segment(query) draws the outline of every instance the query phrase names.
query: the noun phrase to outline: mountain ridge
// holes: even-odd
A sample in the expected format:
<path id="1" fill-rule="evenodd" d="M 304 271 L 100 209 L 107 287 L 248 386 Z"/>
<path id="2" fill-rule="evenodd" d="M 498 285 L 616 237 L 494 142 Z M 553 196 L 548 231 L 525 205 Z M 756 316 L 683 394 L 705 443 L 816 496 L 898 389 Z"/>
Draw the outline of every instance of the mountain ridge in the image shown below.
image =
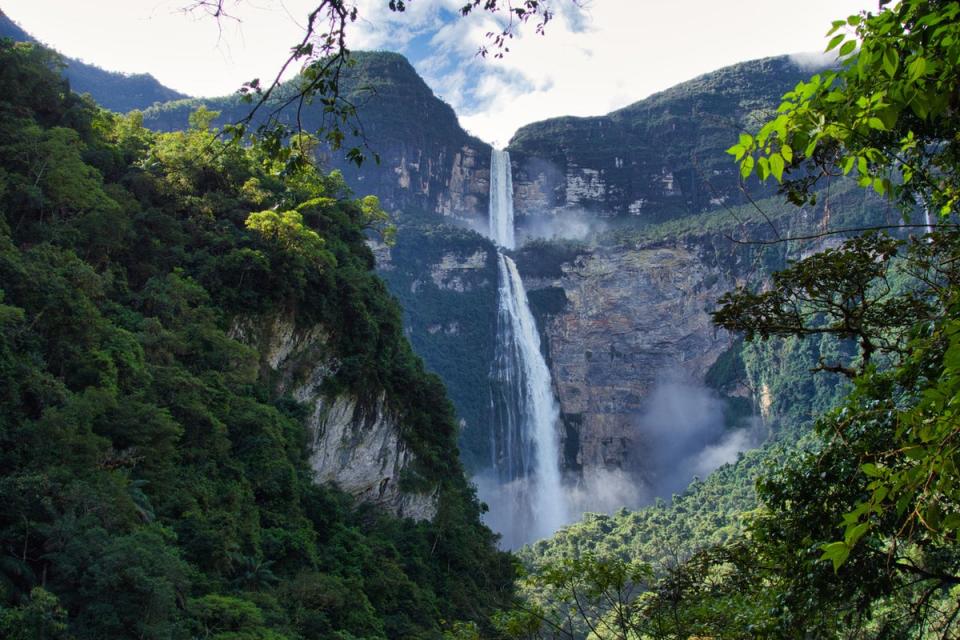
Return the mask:
<path id="1" fill-rule="evenodd" d="M 97 66 L 60 54 L 66 65 L 63 74 L 70 82 L 72 90 L 80 94 L 89 93 L 98 104 L 113 111 L 124 113 L 134 109 L 145 109 L 156 103 L 186 98 L 185 94 L 165 86 L 149 73 L 127 74 L 105 70 Z M 0 38 L 10 38 L 15 41 L 39 43 L 39 41 L 23 29 L 0 9 Z"/>

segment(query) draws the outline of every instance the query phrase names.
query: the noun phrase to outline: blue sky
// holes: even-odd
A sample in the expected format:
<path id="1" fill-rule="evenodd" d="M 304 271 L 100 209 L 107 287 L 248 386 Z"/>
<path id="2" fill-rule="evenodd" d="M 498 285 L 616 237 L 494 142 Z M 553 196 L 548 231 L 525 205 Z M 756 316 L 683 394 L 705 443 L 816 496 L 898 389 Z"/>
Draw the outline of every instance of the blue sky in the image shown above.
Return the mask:
<path id="1" fill-rule="evenodd" d="M 560 115 L 594 115 L 608 112 L 694 76 L 735 62 L 765 56 L 822 50 L 831 20 L 877 6 L 875 0 L 620 0 L 552 0 L 557 15 L 541 37 L 529 26 L 520 30 L 503 59 L 475 55 L 487 32 L 498 29 L 496 18 L 481 11 L 464 20 L 456 12 L 465 0 L 409 0 L 405 14 L 390 14 L 384 0 L 355 0 L 359 16 L 348 36 L 355 49 L 388 49 L 406 54 L 437 95 L 452 105 L 468 131 L 502 147 L 522 124 Z M 0 0 L 0 7 L 30 33 L 64 53 L 112 70 L 152 73 L 165 84 L 191 95 L 208 96 L 228 94 L 253 77 L 272 78 L 293 42 L 298 41 L 310 0 L 226 0 L 237 19 L 217 23 L 201 12 L 186 13 L 181 9 L 192 0 L 87 0 L 79 3 L 60 0 Z"/>

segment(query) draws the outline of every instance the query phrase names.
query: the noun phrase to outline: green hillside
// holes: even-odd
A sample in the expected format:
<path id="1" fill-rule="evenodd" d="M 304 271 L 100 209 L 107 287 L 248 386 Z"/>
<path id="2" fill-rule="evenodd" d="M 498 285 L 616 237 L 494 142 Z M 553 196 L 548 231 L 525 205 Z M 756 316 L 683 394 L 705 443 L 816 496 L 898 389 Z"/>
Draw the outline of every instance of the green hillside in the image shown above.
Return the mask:
<path id="1" fill-rule="evenodd" d="M 0 636 L 7 638 L 259 638 L 436 638 L 456 620 L 487 626 L 492 609 L 508 602 L 513 565 L 479 521 L 480 507 L 466 483 L 456 449 L 456 424 L 440 380 L 427 373 L 403 336 L 399 308 L 375 274 L 363 230 L 379 216 L 375 200 L 353 200 L 339 176 L 318 174 L 309 166 L 291 174 L 256 147 L 224 147 L 200 112 L 189 131 L 155 135 L 136 118 L 115 115 L 66 90 L 55 55 L 37 45 L 0 42 L 0 323 Z M 264 374 L 263 355 L 234 337 L 237 317 L 269 319 L 292 312 L 298 325 L 320 331 L 338 366 L 322 385 L 327 399 L 347 394 L 369 404 L 384 395 L 415 461 L 404 481 L 409 491 L 435 490 L 438 510 L 433 520 L 398 519 L 312 480 L 305 406 Z"/>

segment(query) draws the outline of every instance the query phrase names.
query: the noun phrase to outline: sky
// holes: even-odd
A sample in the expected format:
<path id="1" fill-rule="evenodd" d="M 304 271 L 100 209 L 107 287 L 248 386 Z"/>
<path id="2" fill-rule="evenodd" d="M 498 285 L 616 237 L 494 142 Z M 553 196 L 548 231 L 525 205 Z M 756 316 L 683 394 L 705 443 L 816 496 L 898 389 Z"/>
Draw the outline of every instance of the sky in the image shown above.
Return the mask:
<path id="1" fill-rule="evenodd" d="M 520 29 L 502 59 L 476 56 L 488 32 L 498 29 L 494 17 L 481 11 L 465 19 L 456 13 L 465 0 L 407 0 L 407 11 L 396 15 L 386 10 L 387 0 L 355 0 L 359 16 L 347 34 L 352 49 L 382 49 L 403 52 L 437 95 L 453 106 L 466 130 L 497 146 L 505 146 L 518 126 L 555 116 L 604 114 L 703 73 L 741 61 L 779 54 L 815 54 L 824 48 L 831 21 L 865 9 L 877 10 L 875 0 L 551 0 L 556 12 L 544 35 L 535 34 L 532 24 Z M 193 96 L 217 96 L 231 93 L 251 78 L 273 79 L 292 46 L 301 39 L 311 0 L 224 0 L 234 19 L 215 20 L 201 10 L 183 11 L 195 0 L 0 0 L 0 8 L 30 34 L 66 55 L 118 72 L 150 73 L 167 86 Z"/>

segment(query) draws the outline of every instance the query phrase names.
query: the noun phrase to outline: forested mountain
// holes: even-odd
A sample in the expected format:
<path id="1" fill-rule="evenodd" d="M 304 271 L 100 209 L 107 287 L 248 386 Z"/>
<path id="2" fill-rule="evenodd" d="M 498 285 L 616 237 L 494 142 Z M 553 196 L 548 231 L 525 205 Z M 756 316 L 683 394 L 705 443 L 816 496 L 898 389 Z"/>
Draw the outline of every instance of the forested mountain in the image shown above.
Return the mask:
<path id="1" fill-rule="evenodd" d="M 100 106 L 122 114 L 135 109 L 144 109 L 154 104 L 186 98 L 183 94 L 164 86 L 149 74 L 126 74 L 108 71 L 76 59 L 62 58 L 63 74 L 69 81 L 72 90 L 80 94 L 89 93 Z M 18 42 L 35 42 L 34 38 L 27 33 L 0 10 L 0 38 L 9 38 Z"/>
<path id="2" fill-rule="evenodd" d="M 266 141 L 231 146 L 216 137 L 216 126 L 241 119 L 250 107 L 239 98 L 174 101 L 123 117 L 65 90 L 54 55 L 37 46 L 0 43 L 0 231 L 0 635 L 16 638 L 210 637 L 222 640 L 246 638 L 586 638 L 597 640 L 724 638 L 955 638 L 960 624 L 960 489 L 956 405 L 960 394 L 958 113 L 960 5 L 906 0 L 835 24 L 832 45 L 846 59 L 812 77 L 784 57 L 748 62 L 702 76 L 603 117 L 555 119 L 523 128 L 511 143 L 521 244 L 509 254 L 520 269 L 559 409 L 561 473 L 574 511 L 598 511 L 511 556 L 498 551 L 456 448 L 474 473 L 494 465 L 489 375 L 497 337 L 498 249 L 483 235 L 491 176 L 490 147 L 468 135 L 400 55 L 359 52 L 341 80 L 375 161 L 356 167 L 296 135 L 284 163 Z M 319 105 L 307 103 L 301 122 L 307 131 L 325 125 Z M 342 170 L 328 175 L 302 159 L 308 154 Z M 395 245 L 383 235 L 388 217 L 397 225 Z M 451 388 L 455 413 L 437 376 Z"/>
<path id="3" fill-rule="evenodd" d="M 389 212 L 401 211 L 413 216 L 427 214 L 435 219 L 447 216 L 486 218 L 490 146 L 462 130 L 452 107 L 436 97 L 403 55 L 387 52 L 354 52 L 342 74 L 339 88 L 342 98 L 356 107 L 357 114 L 345 127 L 344 149 L 333 151 L 320 150 L 319 158 L 328 169 L 339 169 L 349 184 L 360 191 L 377 194 Z M 201 105 L 219 113 L 214 125 L 223 125 L 240 121 L 250 113 L 253 105 L 238 95 L 209 99 L 188 99 L 155 106 L 144 112 L 144 126 L 161 131 L 179 130 L 186 126 L 190 114 Z M 296 99 L 274 113 L 296 89 L 300 79 L 294 79 L 282 85 L 270 103 L 258 111 L 252 124 L 254 128 L 272 115 L 288 126 L 310 132 L 332 125 L 333 119 L 320 104 L 308 102 L 301 109 Z M 366 154 L 366 161 L 360 166 L 345 158 L 345 149 L 356 147 Z"/>
<path id="4" fill-rule="evenodd" d="M 15 44 L 0 41 L 0 387 L 0 631 L 4 638 L 369 638 L 438 637 L 457 620 L 488 627 L 491 610 L 508 602 L 513 572 L 511 558 L 497 550 L 457 456 L 455 419 L 439 379 L 426 373 L 404 338 L 399 309 L 375 274 L 363 231 L 383 218 L 375 198 L 353 199 L 339 176 L 318 174 L 309 164 L 291 173 L 256 146 L 225 146 L 210 129 L 210 115 L 198 111 L 188 131 L 156 135 L 143 127 L 139 116 L 118 116 L 67 90 L 56 55 L 34 44 Z"/>

